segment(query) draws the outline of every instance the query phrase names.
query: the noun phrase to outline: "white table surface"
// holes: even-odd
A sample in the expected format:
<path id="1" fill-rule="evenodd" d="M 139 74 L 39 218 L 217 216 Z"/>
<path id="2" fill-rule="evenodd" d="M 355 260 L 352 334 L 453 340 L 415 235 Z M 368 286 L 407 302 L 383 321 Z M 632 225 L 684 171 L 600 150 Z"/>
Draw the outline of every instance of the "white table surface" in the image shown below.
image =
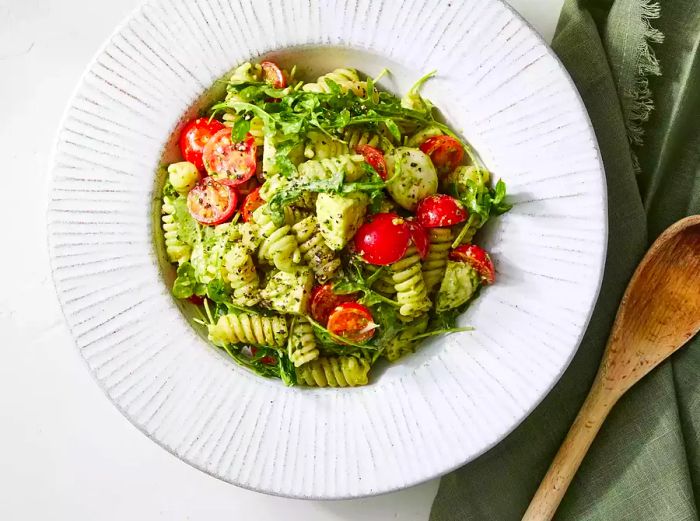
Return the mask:
<path id="1" fill-rule="evenodd" d="M 0 252 L 0 429 L 0 520 L 106 521 L 255 519 L 261 521 L 391 520 L 417 521 L 427 519 L 438 479 L 401 492 L 365 499 L 329 502 L 291 500 L 248 491 L 223 483 L 179 461 L 138 432 L 112 405 L 91 378 L 63 322 L 49 273 L 45 228 L 49 152 L 64 107 L 85 65 L 114 28 L 141 0 L 0 0 L 0 164 L 3 188 L 0 194 L 0 218 L 4 238 Z M 563 0 L 509 0 L 547 40 L 551 39 Z"/>

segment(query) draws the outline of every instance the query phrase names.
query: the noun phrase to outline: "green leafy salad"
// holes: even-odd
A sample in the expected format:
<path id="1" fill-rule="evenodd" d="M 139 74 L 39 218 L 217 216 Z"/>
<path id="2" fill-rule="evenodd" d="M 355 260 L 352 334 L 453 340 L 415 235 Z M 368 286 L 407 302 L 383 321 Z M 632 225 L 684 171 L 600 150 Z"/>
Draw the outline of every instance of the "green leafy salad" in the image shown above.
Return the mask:
<path id="1" fill-rule="evenodd" d="M 178 267 L 172 290 L 175 297 L 197 303 L 210 340 L 237 362 L 264 377 L 279 377 L 288 385 L 344 387 L 368 384 L 370 367 L 380 358 L 393 362 L 416 349 L 422 338 L 469 329 L 456 327 L 456 319 L 476 296 L 482 285 L 494 283 L 495 271 L 488 253 L 474 243 L 475 234 L 491 218 L 509 210 L 504 182 L 491 183 L 490 175 L 465 143 L 435 117 L 433 105 L 418 92 L 431 73 L 420 79 L 402 99 L 376 88 L 376 79 L 362 79 L 354 69 L 337 69 L 309 84 L 295 79 L 295 69 L 287 72 L 268 60 L 259 64 L 246 63 L 236 68 L 226 84 L 226 95 L 203 116 L 188 122 L 181 131 L 179 143 L 183 161 L 170 164 L 162 198 L 162 220 L 166 255 Z"/>

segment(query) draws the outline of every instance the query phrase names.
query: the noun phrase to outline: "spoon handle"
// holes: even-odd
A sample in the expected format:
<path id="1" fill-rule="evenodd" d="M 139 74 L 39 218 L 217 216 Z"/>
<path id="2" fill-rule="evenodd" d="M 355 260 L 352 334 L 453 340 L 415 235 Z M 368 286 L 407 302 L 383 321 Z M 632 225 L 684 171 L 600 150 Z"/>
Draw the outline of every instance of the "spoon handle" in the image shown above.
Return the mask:
<path id="1" fill-rule="evenodd" d="M 598 431 L 618 397 L 612 390 L 605 388 L 599 375 L 596 379 L 571 428 L 548 470 L 521 521 L 547 521 L 551 520 L 565 493 Z"/>

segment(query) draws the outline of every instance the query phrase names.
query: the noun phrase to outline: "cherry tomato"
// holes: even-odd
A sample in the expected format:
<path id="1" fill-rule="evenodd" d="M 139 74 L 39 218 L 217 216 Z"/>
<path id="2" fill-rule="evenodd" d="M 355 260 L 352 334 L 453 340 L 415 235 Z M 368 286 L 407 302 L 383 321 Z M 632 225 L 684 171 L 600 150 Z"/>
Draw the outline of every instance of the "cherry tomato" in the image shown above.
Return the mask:
<path id="1" fill-rule="evenodd" d="M 411 232 L 404 219 L 394 213 L 378 213 L 360 227 L 354 238 L 355 251 L 367 262 L 376 265 L 387 265 L 395 262 L 402 258 L 408 248 L 411 238 Z"/>
<path id="2" fill-rule="evenodd" d="M 445 194 L 437 194 L 426 197 L 419 202 L 416 211 L 416 219 L 423 227 L 430 228 L 451 226 L 465 221 L 469 218 L 469 213 L 459 201 L 453 197 Z"/>
<path id="3" fill-rule="evenodd" d="M 257 165 L 257 148 L 254 137 L 248 134 L 242 142 L 233 142 L 230 129 L 225 128 L 212 136 L 205 146 L 203 153 L 203 162 L 208 173 L 218 182 L 233 186 L 239 185 L 246 182 L 255 174 Z"/>
<path id="4" fill-rule="evenodd" d="M 310 304 L 310 311 L 312 318 L 321 324 L 325 327 L 327 325 L 329 317 L 335 308 L 341 304 L 348 302 L 353 302 L 357 299 L 355 294 L 349 294 L 341 295 L 333 293 L 332 284 L 324 284 L 314 288 L 311 295 Z"/>
<path id="5" fill-rule="evenodd" d="M 461 163 L 464 154 L 464 150 L 461 143 L 456 139 L 450 136 L 442 135 L 429 138 L 420 145 L 420 150 L 427 154 L 431 159 L 438 172 L 439 175 L 444 175 L 451 172 Z"/>
<path id="6" fill-rule="evenodd" d="M 190 302 L 196 305 L 202 305 L 204 302 L 204 298 L 201 296 L 193 294 L 187 299 Z"/>
<path id="7" fill-rule="evenodd" d="M 280 89 L 287 87 L 287 81 L 284 72 L 280 69 L 278 65 L 270 61 L 263 61 L 261 64 L 264 80 L 275 88 Z"/>
<path id="8" fill-rule="evenodd" d="M 416 221 L 412 219 L 408 219 L 406 222 L 408 226 L 414 246 L 415 245 L 421 259 L 425 259 L 429 251 L 430 245 L 428 235 L 424 227 Z"/>
<path id="9" fill-rule="evenodd" d="M 252 192 L 261 185 L 260 184 L 256 177 L 252 177 L 247 181 L 237 186 L 236 185 L 236 189 L 241 196 L 246 196 Z"/>
<path id="10" fill-rule="evenodd" d="M 235 189 L 227 185 L 217 182 L 210 177 L 206 177 L 199 182 L 188 194 L 187 199 L 187 206 L 190 213 L 194 219 L 203 224 L 208 225 L 217 225 L 229 219 L 235 210 L 237 204 L 238 196 Z"/>
<path id="11" fill-rule="evenodd" d="M 460 261 L 468 263 L 478 272 L 482 279 L 487 284 L 492 284 L 495 280 L 495 268 L 489 255 L 485 250 L 478 246 L 473 244 L 466 244 L 454 249 L 449 255 L 450 260 Z"/>
<path id="12" fill-rule="evenodd" d="M 252 215 L 254 211 L 265 203 L 265 202 L 260 195 L 260 187 L 258 187 L 247 195 L 243 203 L 242 210 L 242 218 L 244 222 L 250 222 L 252 219 Z"/>
<path id="13" fill-rule="evenodd" d="M 187 123 L 180 134 L 179 145 L 184 160 L 193 163 L 200 171 L 204 170 L 203 160 L 202 156 L 205 145 L 215 134 L 225 128 L 223 124 L 217 120 L 206 118 L 197 118 Z"/>
<path id="14" fill-rule="evenodd" d="M 267 365 L 276 365 L 277 361 L 275 357 L 271 356 L 263 356 L 259 361 L 264 364 Z M 251 347 L 250 349 L 252 357 L 255 357 L 257 353 L 258 349 L 255 347 Z"/>
<path id="15" fill-rule="evenodd" d="M 369 164 L 380 176 L 385 181 L 387 177 L 387 168 L 384 156 L 380 150 L 369 145 L 360 145 L 355 148 L 356 152 L 363 155 L 365 162 Z"/>
<path id="16" fill-rule="evenodd" d="M 347 302 L 337 306 L 329 317 L 327 329 L 332 333 L 355 343 L 360 343 L 369 340 L 374 334 L 376 327 L 371 312 L 366 306 L 353 302 Z"/>

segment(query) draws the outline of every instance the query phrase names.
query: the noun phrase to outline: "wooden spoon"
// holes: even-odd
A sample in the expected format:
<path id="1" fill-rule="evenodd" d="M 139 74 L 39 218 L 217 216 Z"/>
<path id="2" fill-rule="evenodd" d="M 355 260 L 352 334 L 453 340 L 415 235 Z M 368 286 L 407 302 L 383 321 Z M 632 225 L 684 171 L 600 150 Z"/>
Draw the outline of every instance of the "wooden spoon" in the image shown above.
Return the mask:
<path id="1" fill-rule="evenodd" d="M 690 340 L 700 329 L 700 214 L 679 221 L 667 229 L 654 243 L 634 273 L 622 300 L 597 374 L 590 391 L 571 428 L 523 517 L 523 521 L 546 521 L 552 518 L 593 440 L 612 407 L 627 390 L 660 363 Z"/>

